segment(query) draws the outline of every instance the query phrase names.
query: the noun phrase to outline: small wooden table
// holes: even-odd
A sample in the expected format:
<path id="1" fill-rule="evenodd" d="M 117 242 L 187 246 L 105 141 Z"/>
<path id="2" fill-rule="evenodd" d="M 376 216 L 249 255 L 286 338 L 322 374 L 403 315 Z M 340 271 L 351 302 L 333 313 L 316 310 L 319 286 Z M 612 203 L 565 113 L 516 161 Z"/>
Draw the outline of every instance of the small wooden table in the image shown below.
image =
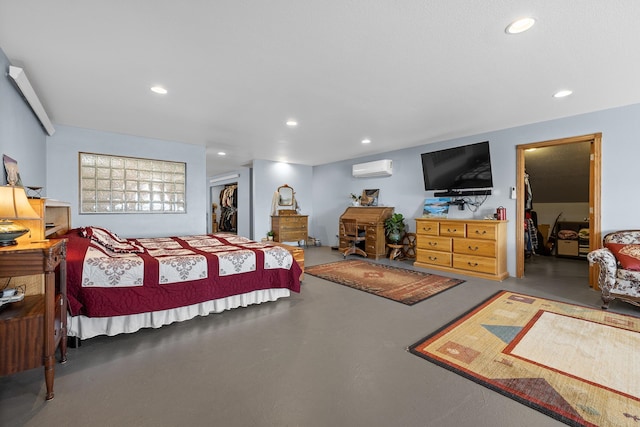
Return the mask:
<path id="1" fill-rule="evenodd" d="M 56 349 L 60 347 L 61 363 L 66 362 L 66 334 L 67 312 L 66 283 L 66 238 L 35 243 L 23 243 L 13 246 L 0 248 L 0 277 L 13 277 L 40 274 L 44 274 L 45 293 L 41 295 L 27 296 L 21 302 L 13 303 L 4 310 L 0 318 L 0 376 L 7 375 L 44 365 L 44 371 L 46 386 L 46 400 L 53 399 L 54 367 Z"/>
<path id="2" fill-rule="evenodd" d="M 402 250 L 404 246 L 405 245 L 399 244 L 387 244 L 387 245 L 391 250 L 389 255 L 389 259 L 391 260 L 395 260 L 400 258 L 402 254 Z"/>

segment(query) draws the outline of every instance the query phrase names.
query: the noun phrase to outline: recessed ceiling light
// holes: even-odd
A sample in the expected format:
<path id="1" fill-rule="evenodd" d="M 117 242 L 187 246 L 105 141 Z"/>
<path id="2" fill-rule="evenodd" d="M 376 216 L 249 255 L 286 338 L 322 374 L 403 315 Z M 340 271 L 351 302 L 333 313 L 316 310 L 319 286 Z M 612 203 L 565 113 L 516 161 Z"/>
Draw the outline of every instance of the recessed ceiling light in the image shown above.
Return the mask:
<path id="1" fill-rule="evenodd" d="M 150 88 L 151 91 L 158 94 L 162 94 L 163 95 L 168 93 L 166 89 L 160 86 L 154 86 Z"/>
<path id="2" fill-rule="evenodd" d="M 572 91 L 570 90 L 560 90 L 553 95 L 554 98 L 563 98 L 568 96 L 572 94 Z"/>
<path id="3" fill-rule="evenodd" d="M 367 144 L 371 143 L 371 140 L 367 138 L 364 139 L 360 142 L 363 144 Z"/>
<path id="4" fill-rule="evenodd" d="M 219 156 L 226 156 L 226 152 L 220 151 L 217 153 Z"/>
<path id="5" fill-rule="evenodd" d="M 294 127 L 298 125 L 298 123 L 297 121 L 293 119 L 289 119 L 288 121 L 287 119 L 286 125 L 290 127 Z"/>
<path id="6" fill-rule="evenodd" d="M 518 34 L 526 31 L 530 29 L 535 23 L 535 19 L 530 17 L 525 17 L 527 18 L 522 18 L 515 21 L 508 25 L 504 31 L 508 34 Z"/>

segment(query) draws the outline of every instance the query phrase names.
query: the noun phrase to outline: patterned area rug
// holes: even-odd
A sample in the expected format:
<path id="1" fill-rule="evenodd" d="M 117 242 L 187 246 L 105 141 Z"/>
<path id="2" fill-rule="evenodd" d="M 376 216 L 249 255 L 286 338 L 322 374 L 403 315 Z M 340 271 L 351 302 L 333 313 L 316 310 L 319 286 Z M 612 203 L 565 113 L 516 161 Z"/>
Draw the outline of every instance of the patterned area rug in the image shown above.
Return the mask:
<path id="1" fill-rule="evenodd" d="M 317 277 L 390 299 L 408 305 L 415 304 L 459 284 L 465 280 L 454 279 L 437 275 L 359 260 L 347 260 L 309 267 L 304 272 Z"/>
<path id="2" fill-rule="evenodd" d="M 640 318 L 505 291 L 501 291 L 466 314 L 410 347 L 409 351 L 415 354 L 544 413 L 569 425 L 578 426 L 636 426 L 640 424 Z"/>

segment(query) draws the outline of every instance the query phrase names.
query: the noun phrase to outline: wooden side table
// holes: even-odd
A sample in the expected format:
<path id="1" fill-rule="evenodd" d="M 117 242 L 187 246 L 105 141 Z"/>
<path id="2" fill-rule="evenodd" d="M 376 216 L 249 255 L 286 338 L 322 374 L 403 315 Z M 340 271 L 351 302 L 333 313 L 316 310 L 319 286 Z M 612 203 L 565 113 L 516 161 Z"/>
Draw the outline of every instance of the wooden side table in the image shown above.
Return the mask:
<path id="1" fill-rule="evenodd" d="M 41 295 L 26 296 L 24 300 L 13 304 L 0 312 L 0 376 L 7 375 L 44 365 L 44 371 L 46 386 L 46 400 L 53 399 L 54 367 L 56 349 L 60 347 L 61 363 L 66 362 L 66 337 L 67 309 L 66 286 L 66 239 L 62 239 L 35 243 L 25 243 L 14 246 L 0 248 L 0 277 L 11 277 L 41 274 L 45 275 L 45 293 Z"/>
<path id="2" fill-rule="evenodd" d="M 387 244 L 387 245 L 391 250 L 389 256 L 389 260 L 394 260 L 399 259 L 402 254 L 402 250 L 404 246 L 401 244 Z"/>

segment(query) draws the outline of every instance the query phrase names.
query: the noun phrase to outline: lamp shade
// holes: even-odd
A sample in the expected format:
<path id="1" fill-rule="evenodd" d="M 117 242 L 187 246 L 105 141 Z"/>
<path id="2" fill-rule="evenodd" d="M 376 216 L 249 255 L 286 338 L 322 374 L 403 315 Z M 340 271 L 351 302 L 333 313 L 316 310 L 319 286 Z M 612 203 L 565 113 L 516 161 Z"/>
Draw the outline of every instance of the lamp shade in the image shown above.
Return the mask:
<path id="1" fill-rule="evenodd" d="M 5 186 L 0 186 L 0 219 L 39 219 L 39 215 L 35 212 L 29 203 L 24 189 L 25 188 L 7 185 Z"/>

